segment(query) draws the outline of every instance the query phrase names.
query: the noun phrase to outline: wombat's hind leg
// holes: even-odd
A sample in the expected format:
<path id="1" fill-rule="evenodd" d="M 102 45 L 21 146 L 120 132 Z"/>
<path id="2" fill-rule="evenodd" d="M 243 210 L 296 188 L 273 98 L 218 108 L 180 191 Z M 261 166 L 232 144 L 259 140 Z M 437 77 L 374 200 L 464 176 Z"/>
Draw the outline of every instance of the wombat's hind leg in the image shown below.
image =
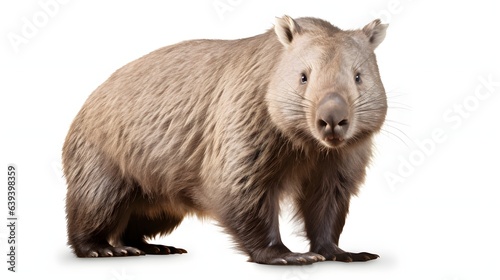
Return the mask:
<path id="1" fill-rule="evenodd" d="M 132 214 L 129 220 L 127 227 L 122 236 L 122 241 L 125 246 L 131 246 L 136 248 L 147 254 L 158 254 L 162 255 L 173 254 L 179 254 L 188 253 L 185 249 L 162 245 L 150 244 L 146 242 L 146 238 L 151 238 L 159 234 L 162 235 L 168 234 L 178 226 L 182 220 L 182 218 L 178 218 L 164 214 L 157 218 L 153 219 L 140 215 Z"/>
<path id="2" fill-rule="evenodd" d="M 68 190 L 66 200 L 66 205 L 68 233 L 68 243 L 78 257 L 106 257 L 132 255 L 134 256 L 144 254 L 139 249 L 126 246 L 114 247 L 109 242 L 110 237 L 117 235 L 125 226 L 131 213 L 128 209 L 131 201 L 135 197 L 136 185 L 132 182 L 128 181 L 123 178 L 119 169 L 97 149 L 89 143 L 70 139 L 65 148 L 64 160 L 65 174 L 68 185 Z"/>

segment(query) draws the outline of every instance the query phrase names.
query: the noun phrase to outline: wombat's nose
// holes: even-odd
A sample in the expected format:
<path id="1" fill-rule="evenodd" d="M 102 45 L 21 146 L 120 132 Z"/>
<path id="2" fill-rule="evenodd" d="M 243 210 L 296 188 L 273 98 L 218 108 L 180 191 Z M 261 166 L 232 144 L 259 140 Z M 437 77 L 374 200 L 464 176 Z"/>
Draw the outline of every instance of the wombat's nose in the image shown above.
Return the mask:
<path id="1" fill-rule="evenodd" d="M 349 113 L 349 108 L 344 98 L 335 92 L 327 95 L 319 102 L 316 114 L 316 121 L 318 132 L 320 133 L 322 140 L 326 141 L 334 145 L 338 145 L 343 141 L 349 125 L 348 117 Z"/>

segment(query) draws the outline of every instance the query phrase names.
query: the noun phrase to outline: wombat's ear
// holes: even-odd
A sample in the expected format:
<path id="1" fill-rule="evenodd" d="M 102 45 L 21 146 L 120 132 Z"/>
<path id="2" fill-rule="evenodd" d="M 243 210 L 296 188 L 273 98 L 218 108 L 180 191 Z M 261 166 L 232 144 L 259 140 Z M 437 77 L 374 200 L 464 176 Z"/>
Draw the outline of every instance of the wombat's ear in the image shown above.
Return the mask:
<path id="1" fill-rule="evenodd" d="M 363 31 L 365 35 L 369 38 L 369 41 L 374 49 L 383 41 L 386 35 L 386 30 L 388 26 L 388 24 L 381 24 L 381 19 L 377 19 L 363 27 L 362 31 Z"/>
<path id="2" fill-rule="evenodd" d="M 300 27 L 292 17 L 285 15 L 284 16 L 280 18 L 276 18 L 275 26 L 274 28 L 277 35 L 279 41 L 286 47 L 287 47 L 291 44 L 294 39 L 300 32 Z"/>

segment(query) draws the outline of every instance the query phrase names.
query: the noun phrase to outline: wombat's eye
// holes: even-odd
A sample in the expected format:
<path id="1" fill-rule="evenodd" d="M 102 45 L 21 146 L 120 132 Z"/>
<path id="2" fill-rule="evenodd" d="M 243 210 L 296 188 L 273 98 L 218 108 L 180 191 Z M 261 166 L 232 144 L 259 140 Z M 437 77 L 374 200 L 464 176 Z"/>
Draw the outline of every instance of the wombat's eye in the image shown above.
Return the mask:
<path id="1" fill-rule="evenodd" d="M 302 73 L 301 75 L 301 79 L 300 80 L 301 84 L 306 84 L 307 82 L 307 78 L 306 74 Z"/>
<path id="2" fill-rule="evenodd" d="M 361 79 L 361 74 L 360 73 L 356 73 L 355 78 L 355 82 L 358 84 L 360 84 L 362 80 Z"/>

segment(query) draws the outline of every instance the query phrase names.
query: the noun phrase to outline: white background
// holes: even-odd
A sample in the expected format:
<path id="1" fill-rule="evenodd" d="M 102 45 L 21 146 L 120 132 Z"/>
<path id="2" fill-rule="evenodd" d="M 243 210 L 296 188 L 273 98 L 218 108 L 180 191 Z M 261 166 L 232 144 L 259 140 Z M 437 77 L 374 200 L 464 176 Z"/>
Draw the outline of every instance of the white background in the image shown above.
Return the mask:
<path id="1" fill-rule="evenodd" d="M 0 178 L 0 211 L 6 225 L 6 168 L 11 162 L 18 166 L 18 274 L 7 272 L 7 226 L 0 226 L 1 278 L 8 279 L 61 275 L 70 279 L 141 279 L 152 276 L 161 278 L 228 277 L 235 279 L 313 279 L 329 277 L 335 279 L 437 279 L 442 280 L 499 279 L 500 241 L 499 217 L 500 211 L 499 173 L 500 71 L 499 40 L 500 6 L 492 1 L 421 1 L 399 0 L 361 1 L 262 1 L 231 0 L 183 1 L 62 1 L 47 12 L 41 4 L 50 0 L 34 1 L 2 1 L 0 8 Z M 208 38 L 234 39 L 259 34 L 272 27 L 275 16 L 284 15 L 321 17 L 344 29 L 358 28 L 377 17 L 390 24 L 386 39 L 376 51 L 390 106 L 387 123 L 377 140 L 377 151 L 361 193 L 353 200 L 349 217 L 341 239 L 341 246 L 344 250 L 377 252 L 382 258 L 368 263 L 350 263 L 327 262 L 305 267 L 271 267 L 246 262 L 246 257 L 233 250 L 231 240 L 212 222 L 189 218 L 170 236 L 157 240 L 161 243 L 187 248 L 189 255 L 155 256 L 103 259 L 77 259 L 66 245 L 64 204 L 65 186 L 60 169 L 60 151 L 70 123 L 89 94 L 115 70 L 128 62 L 162 46 L 189 39 Z M 289 217 L 284 213 L 282 236 L 292 250 L 305 251 L 308 243 L 295 234 L 300 232 L 300 225 L 288 223 Z M 16 35 L 25 39 L 17 45 L 10 42 Z M 26 33 L 28 22 L 37 25 Z M 217 10 L 213 5 L 226 6 L 227 10 Z M 485 88 L 483 80 L 490 81 L 490 86 Z M 437 132 L 442 136 L 432 139 Z"/>

